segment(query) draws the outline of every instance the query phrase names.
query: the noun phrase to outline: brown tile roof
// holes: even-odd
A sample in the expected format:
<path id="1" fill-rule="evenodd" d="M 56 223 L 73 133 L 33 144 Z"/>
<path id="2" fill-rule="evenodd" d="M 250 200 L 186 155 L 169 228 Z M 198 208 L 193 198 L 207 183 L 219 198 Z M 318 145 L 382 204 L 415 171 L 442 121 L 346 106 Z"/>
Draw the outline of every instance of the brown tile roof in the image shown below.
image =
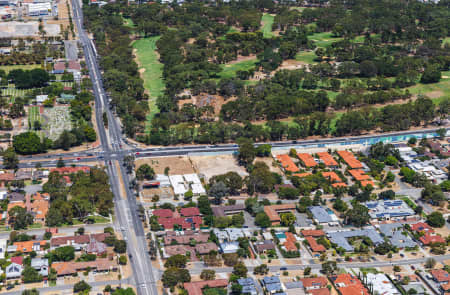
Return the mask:
<path id="1" fill-rule="evenodd" d="M 90 239 L 95 240 L 99 242 L 102 242 L 111 234 L 107 233 L 98 233 L 100 234 L 82 235 L 72 236 L 56 237 L 52 238 L 50 243 L 52 247 L 56 247 L 75 244 L 87 244 L 92 240 Z"/>
<path id="2" fill-rule="evenodd" d="M 428 223 L 421 222 L 417 222 L 419 223 L 413 224 L 412 223 L 411 228 L 413 231 L 420 232 L 434 233 L 434 229 L 427 224 Z"/>
<path id="3" fill-rule="evenodd" d="M 208 241 L 209 237 L 209 235 L 204 233 L 198 233 L 194 234 L 188 234 L 176 236 L 165 236 L 164 239 L 164 244 L 167 245 L 171 245 L 173 240 L 175 241 L 179 244 L 189 244 L 191 240 L 195 240 L 198 243 L 204 243 Z"/>
<path id="4" fill-rule="evenodd" d="M 17 251 L 21 251 L 23 253 L 28 253 L 33 251 L 33 246 L 36 244 L 40 245 L 41 247 L 46 245 L 47 241 L 43 240 L 40 241 L 32 240 L 31 241 L 15 242 L 12 244 L 17 247 Z"/>
<path id="5" fill-rule="evenodd" d="M 189 207 L 187 208 L 181 208 L 180 211 L 180 215 L 184 217 L 188 217 L 199 216 L 200 214 L 200 212 L 198 208 L 196 207 Z"/>
<path id="6" fill-rule="evenodd" d="M 243 204 L 235 204 L 237 205 L 222 206 L 218 206 L 212 207 L 213 214 L 218 217 L 224 217 L 230 212 L 244 211 L 245 209 L 245 205 Z"/>
<path id="7" fill-rule="evenodd" d="M 0 181 L 11 181 L 15 180 L 15 177 L 13 173 L 0 173 Z"/>
<path id="8" fill-rule="evenodd" d="M 256 252 L 260 253 L 267 250 L 274 249 L 275 249 L 275 245 L 272 241 L 268 240 L 260 242 L 256 242 L 254 245 Z"/>
<path id="9" fill-rule="evenodd" d="M 218 248 L 216 244 L 212 242 L 207 242 L 209 243 L 203 243 L 195 245 L 195 250 L 198 254 L 202 255 L 210 253 L 212 251 L 218 251 Z"/>
<path id="10" fill-rule="evenodd" d="M 58 262 L 52 263 L 51 268 L 54 268 L 59 276 L 64 275 L 70 275 L 75 273 L 89 268 L 94 269 L 98 271 L 103 271 L 112 270 L 117 268 L 117 264 L 113 261 L 112 261 L 107 258 L 98 258 L 94 261 L 84 262 Z"/>
<path id="11" fill-rule="evenodd" d="M 301 161 L 304 165 L 304 166 L 309 168 L 310 167 L 314 167 L 318 165 L 317 163 L 311 155 L 307 153 L 297 153 L 297 155 Z"/>
<path id="12" fill-rule="evenodd" d="M 288 211 L 294 211 L 296 208 L 295 204 L 282 204 L 278 205 L 274 205 L 266 206 L 264 207 L 264 211 L 268 216 L 272 223 L 273 222 L 277 222 L 281 221 L 280 217 L 278 214 L 279 211 L 287 212 Z"/>
<path id="13" fill-rule="evenodd" d="M 211 287 L 212 288 L 224 287 L 225 288 L 228 284 L 228 280 L 224 279 L 219 279 L 215 280 L 211 280 L 196 282 L 192 282 L 184 283 L 184 289 L 187 291 L 188 295 L 202 295 L 202 289 L 207 286 Z"/>
<path id="14" fill-rule="evenodd" d="M 308 294 L 313 295 L 329 295 L 331 294 L 329 289 L 327 288 L 321 288 L 319 289 L 312 289 L 307 291 Z"/>
<path id="15" fill-rule="evenodd" d="M 90 167 L 88 166 L 78 166 L 74 167 L 67 167 L 53 168 L 49 171 L 52 172 L 57 172 L 61 174 L 67 174 L 76 173 L 80 171 L 87 173 L 90 171 Z"/>
<path id="16" fill-rule="evenodd" d="M 318 237 L 326 235 L 324 234 L 326 233 L 322 230 L 303 230 L 301 231 L 302 235 L 306 237 L 307 236 Z"/>

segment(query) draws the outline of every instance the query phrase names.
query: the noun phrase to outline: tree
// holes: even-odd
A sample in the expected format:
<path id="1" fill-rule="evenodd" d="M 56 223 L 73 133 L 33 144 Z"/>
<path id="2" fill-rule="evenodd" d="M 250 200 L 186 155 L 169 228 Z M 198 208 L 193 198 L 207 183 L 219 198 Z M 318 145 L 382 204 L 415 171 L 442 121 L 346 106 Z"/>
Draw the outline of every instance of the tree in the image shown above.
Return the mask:
<path id="1" fill-rule="evenodd" d="M 180 268 L 185 268 L 187 263 L 188 259 L 185 255 L 178 254 L 172 256 L 167 259 L 165 265 L 163 265 L 167 268 L 173 267 Z"/>
<path id="2" fill-rule="evenodd" d="M 181 269 L 173 267 L 170 268 L 166 269 L 163 274 L 161 280 L 163 283 L 164 287 L 168 288 L 173 287 L 180 283 L 180 284 L 191 281 L 191 277 L 188 270 L 186 269 Z"/>
<path id="3" fill-rule="evenodd" d="M 253 143 L 251 139 L 245 138 L 240 138 L 236 141 L 239 145 L 238 154 L 238 160 L 239 164 L 247 167 L 248 165 L 252 164 L 256 156 L 256 150 Z"/>
<path id="4" fill-rule="evenodd" d="M 425 84 L 434 83 L 436 83 L 440 81 L 441 77 L 441 71 L 440 71 L 438 66 L 436 65 L 430 65 L 426 67 L 423 73 L 420 81 Z"/>
<path id="5" fill-rule="evenodd" d="M 243 262 L 239 262 L 234 266 L 233 270 L 233 274 L 239 277 L 247 277 L 247 274 L 248 270 L 246 266 L 245 266 Z"/>
<path id="6" fill-rule="evenodd" d="M 26 266 L 22 273 L 24 283 L 33 283 L 42 281 L 42 275 L 39 274 L 37 270 L 30 266 Z"/>
<path id="7" fill-rule="evenodd" d="M 45 143 L 45 139 L 42 143 L 40 138 L 35 132 L 26 132 L 18 134 L 13 137 L 13 147 L 17 153 L 26 155 L 31 154 L 35 154 L 45 152 L 49 146 Z"/>
<path id="8" fill-rule="evenodd" d="M 92 287 L 87 283 L 83 280 L 79 282 L 75 284 L 74 283 L 73 292 L 76 293 L 86 293 L 90 291 Z"/>
<path id="9" fill-rule="evenodd" d="M 117 253 L 125 253 L 127 248 L 127 246 L 126 241 L 122 240 L 116 240 L 114 244 L 114 251 Z"/>
<path id="10" fill-rule="evenodd" d="M 70 246 L 62 246 L 64 247 L 59 247 L 52 251 L 51 254 L 52 261 L 70 261 L 74 259 L 75 257 L 75 251 L 74 247 Z"/>
<path id="11" fill-rule="evenodd" d="M 333 207 L 334 209 L 340 212 L 345 212 L 348 208 L 348 206 L 346 202 L 344 201 L 339 197 L 338 199 L 337 197 L 333 205 Z"/>
<path id="12" fill-rule="evenodd" d="M 9 169 L 15 169 L 18 167 L 19 161 L 18 157 L 13 148 L 12 147 L 8 147 L 3 153 L 3 162 L 4 168 Z"/>
<path id="13" fill-rule="evenodd" d="M 304 270 L 304 276 L 309 276 L 311 273 L 311 267 L 306 267 Z"/>
<path id="14" fill-rule="evenodd" d="M 430 269 L 434 268 L 436 264 L 436 260 L 432 258 L 428 258 L 425 263 L 425 267 Z"/>
<path id="15" fill-rule="evenodd" d="M 258 275 L 264 275 L 268 274 L 269 270 L 268 266 L 266 264 L 262 264 L 260 265 L 255 267 L 254 270 L 254 274 L 256 275 L 260 274 Z"/>
<path id="16" fill-rule="evenodd" d="M 9 222 L 12 223 L 15 230 L 26 229 L 29 225 L 33 224 L 33 220 L 34 220 L 33 216 L 29 213 L 28 213 L 26 209 L 18 206 L 13 206 L 8 212 L 9 218 Z"/>
<path id="17" fill-rule="evenodd" d="M 214 198 L 215 204 L 220 205 L 222 201 L 222 198 L 226 196 L 227 195 L 229 190 L 228 189 L 224 183 L 225 182 L 220 181 L 213 184 L 208 191 L 208 194 L 212 197 Z"/>
<path id="18" fill-rule="evenodd" d="M 136 178 L 141 181 L 144 180 L 150 180 L 154 179 L 155 175 L 155 173 L 152 167 L 151 167 L 147 164 L 143 164 L 137 169 L 136 174 Z"/>
<path id="19" fill-rule="evenodd" d="M 434 212 L 433 212 L 427 216 L 427 222 L 430 226 L 435 227 L 441 228 L 442 227 L 445 225 L 445 220 L 441 212 L 436 211 Z"/>
<path id="20" fill-rule="evenodd" d="M 261 213 L 257 213 L 255 219 L 255 224 L 261 227 L 262 227 L 266 228 L 271 226 L 271 222 L 269 217 L 268 216 L 265 212 L 259 212 Z"/>
<path id="21" fill-rule="evenodd" d="M 322 273 L 323 273 L 328 276 L 334 274 L 337 270 L 337 265 L 336 261 L 327 261 L 322 264 Z"/>
<path id="22" fill-rule="evenodd" d="M 65 163 L 63 159 L 60 157 L 57 162 L 56 166 L 57 168 L 61 168 L 65 167 Z"/>
<path id="23" fill-rule="evenodd" d="M 242 227 L 244 225 L 245 221 L 243 214 L 234 214 L 232 217 L 232 225 L 236 227 Z"/>
<path id="24" fill-rule="evenodd" d="M 289 226 L 295 223 L 296 219 L 295 215 L 292 213 L 290 212 L 285 213 L 281 214 L 281 224 L 284 226 Z"/>
<path id="25" fill-rule="evenodd" d="M 368 213 L 368 208 L 363 205 L 359 204 L 355 204 L 352 209 L 348 210 L 345 214 L 347 223 L 349 224 L 353 224 L 355 226 L 360 227 L 368 223 L 370 219 L 370 217 Z"/>
<path id="26" fill-rule="evenodd" d="M 122 265 L 126 265 L 127 263 L 127 257 L 125 255 L 121 255 L 119 258 L 119 264 Z"/>
<path id="27" fill-rule="evenodd" d="M 29 289 L 22 291 L 21 295 L 38 295 L 40 294 L 38 290 L 34 288 L 33 289 Z"/>
<path id="28" fill-rule="evenodd" d="M 203 280 L 214 280 L 216 276 L 215 271 L 215 270 L 204 269 L 204 271 L 203 269 L 200 275 L 200 278 Z"/>
<path id="29" fill-rule="evenodd" d="M 235 253 L 226 253 L 222 255 L 223 260 L 225 265 L 229 266 L 233 266 L 237 264 L 238 260 L 238 255 Z"/>
<path id="30" fill-rule="evenodd" d="M 119 288 L 115 289 L 112 293 L 112 295 L 136 295 L 132 288 L 128 287 L 130 288 L 125 289 Z"/>

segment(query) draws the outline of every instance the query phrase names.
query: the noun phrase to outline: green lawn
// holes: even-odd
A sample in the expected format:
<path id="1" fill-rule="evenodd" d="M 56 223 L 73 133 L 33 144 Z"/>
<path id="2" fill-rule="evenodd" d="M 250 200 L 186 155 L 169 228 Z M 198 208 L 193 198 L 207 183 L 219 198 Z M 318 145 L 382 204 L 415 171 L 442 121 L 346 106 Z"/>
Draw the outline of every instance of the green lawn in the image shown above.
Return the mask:
<path id="1" fill-rule="evenodd" d="M 125 26 L 130 28 L 134 28 L 135 24 L 134 26 L 134 23 L 131 18 L 126 18 L 122 17 L 123 21 Z"/>
<path id="2" fill-rule="evenodd" d="M 315 44 L 319 47 L 327 47 L 331 45 L 333 43 L 342 40 L 342 38 L 339 38 L 333 37 L 331 32 L 325 32 L 321 33 L 316 33 L 312 35 L 308 36 L 309 39 L 315 42 Z"/>
<path id="3" fill-rule="evenodd" d="M 445 45 L 446 43 L 450 44 L 450 37 L 447 37 L 443 39 L 442 45 Z"/>
<path id="4" fill-rule="evenodd" d="M 41 65 L 39 64 L 32 64 L 30 65 L 14 65 L 0 66 L 0 70 L 4 70 L 7 73 L 12 70 L 17 69 L 29 70 L 37 68 L 41 68 Z"/>
<path id="5" fill-rule="evenodd" d="M 315 60 L 316 56 L 314 52 L 312 51 L 302 51 L 296 54 L 298 55 L 295 56 L 295 60 L 304 62 L 306 63 L 311 64 L 315 63 L 314 58 Z"/>
<path id="6" fill-rule="evenodd" d="M 30 128 L 33 129 L 34 127 L 34 123 L 37 121 L 41 122 L 42 125 L 42 118 L 40 114 L 40 107 L 38 106 L 30 106 L 29 109 L 29 118 L 28 116 L 29 124 Z"/>
<path id="7" fill-rule="evenodd" d="M 412 94 L 421 94 L 429 96 L 432 98 L 435 103 L 439 103 L 442 99 L 450 97 L 450 71 L 442 72 L 442 76 L 441 80 L 437 83 L 430 84 L 426 84 L 418 83 L 418 84 L 408 88 Z"/>
<path id="8" fill-rule="evenodd" d="M 144 38 L 136 41 L 132 44 L 135 49 L 139 66 L 145 70 L 142 74 L 145 89 L 148 91 L 149 97 L 149 104 L 150 112 L 148 116 L 148 122 L 150 122 L 154 115 L 159 112 L 159 111 L 156 105 L 156 100 L 158 96 L 162 95 L 165 85 L 162 77 L 163 65 L 159 61 L 159 56 L 156 50 L 156 43 L 160 36 L 156 36 L 154 37 Z"/>
<path id="9" fill-rule="evenodd" d="M 273 32 L 272 31 L 272 25 L 274 22 L 274 16 L 270 14 L 266 13 L 264 13 L 261 19 L 261 21 L 263 25 L 261 29 L 263 33 L 264 38 L 270 38 L 274 36 Z"/>
<path id="10" fill-rule="evenodd" d="M 227 64 L 221 65 L 222 69 L 222 71 L 218 74 L 221 79 L 224 78 L 232 78 L 236 76 L 236 72 L 239 71 L 246 71 L 254 67 L 257 61 L 256 57 L 255 59 L 247 60 L 231 64 Z"/>

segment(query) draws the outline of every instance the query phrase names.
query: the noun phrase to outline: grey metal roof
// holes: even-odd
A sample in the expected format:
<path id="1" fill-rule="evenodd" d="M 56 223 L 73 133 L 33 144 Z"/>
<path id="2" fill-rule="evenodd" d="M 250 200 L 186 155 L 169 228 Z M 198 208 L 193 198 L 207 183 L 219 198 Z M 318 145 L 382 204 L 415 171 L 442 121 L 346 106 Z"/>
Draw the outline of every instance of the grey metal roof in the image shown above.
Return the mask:
<path id="1" fill-rule="evenodd" d="M 372 219 L 385 218 L 400 217 L 404 217 L 416 214 L 403 200 L 386 200 L 384 201 L 380 201 L 366 202 L 365 205 L 369 210 L 369 214 Z"/>
<path id="2" fill-rule="evenodd" d="M 284 285 L 286 289 L 290 289 L 303 288 L 303 283 L 300 281 L 296 281 L 294 282 L 288 282 L 284 283 Z"/>
<path id="3" fill-rule="evenodd" d="M 376 245 L 384 242 L 383 238 L 380 235 L 373 227 L 370 226 L 359 230 L 338 231 L 332 232 L 326 232 L 331 242 L 336 244 L 341 247 L 347 251 L 353 251 L 354 249 L 347 240 L 348 238 L 352 237 L 365 236 L 371 239 L 372 242 Z"/>
<path id="4" fill-rule="evenodd" d="M 408 247 L 411 248 L 416 246 L 417 245 L 409 236 L 405 235 L 404 235 L 402 231 L 395 231 L 394 234 L 390 240 L 391 244 L 399 248 L 404 248 Z"/>
<path id="5" fill-rule="evenodd" d="M 308 209 L 313 215 L 315 219 L 322 223 L 332 222 L 333 221 L 330 215 L 322 206 L 310 206 Z"/>
<path id="6" fill-rule="evenodd" d="M 403 228 L 403 225 L 399 223 L 394 223 L 390 224 L 380 224 L 379 227 L 380 231 L 384 236 L 391 237 L 393 236 L 395 231 L 400 228 Z"/>

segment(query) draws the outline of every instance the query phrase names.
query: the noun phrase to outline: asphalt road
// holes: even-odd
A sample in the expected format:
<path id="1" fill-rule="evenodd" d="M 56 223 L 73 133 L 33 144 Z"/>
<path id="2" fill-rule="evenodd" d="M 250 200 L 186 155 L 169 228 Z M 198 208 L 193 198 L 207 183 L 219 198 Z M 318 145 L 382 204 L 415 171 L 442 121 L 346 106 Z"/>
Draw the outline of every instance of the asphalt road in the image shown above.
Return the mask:
<path id="1" fill-rule="evenodd" d="M 129 181 L 128 176 L 123 168 L 122 159 L 125 151 L 122 147 L 122 133 L 119 124 L 109 108 L 107 96 L 104 90 L 99 67 L 97 62 L 96 51 L 92 42 L 84 31 L 82 26 L 83 20 L 81 5 L 78 0 L 72 0 L 74 19 L 78 29 L 80 40 L 83 46 L 86 62 L 93 85 L 93 90 L 95 98 L 95 109 L 97 121 L 98 134 L 101 142 L 101 154 L 97 153 L 95 159 L 100 160 L 104 160 L 109 177 L 112 191 L 115 197 L 115 209 L 117 226 L 119 227 L 128 246 L 129 260 L 133 269 L 133 276 L 138 294 L 151 295 L 158 295 L 151 262 L 148 252 L 142 224 L 137 214 L 137 207 L 135 195 L 129 188 Z M 103 126 L 103 112 L 107 112 L 108 130 Z M 123 183 L 123 191 L 121 187 L 120 177 Z"/>
<path id="2" fill-rule="evenodd" d="M 119 124 L 109 109 L 107 99 L 102 87 L 100 72 L 97 65 L 97 69 L 91 75 L 94 86 L 94 93 L 96 97 L 96 109 L 97 123 L 99 127 L 99 134 L 102 145 L 110 141 L 113 150 L 90 149 L 85 151 L 50 154 L 44 154 L 24 156 L 19 157 L 20 161 L 19 168 L 26 168 L 34 167 L 37 162 L 45 166 L 51 167 L 56 166 L 57 158 L 62 157 L 67 164 L 71 164 L 80 165 L 85 162 L 109 160 L 121 160 L 125 155 L 134 154 L 136 158 L 146 158 L 166 156 L 176 156 L 185 155 L 193 153 L 200 153 L 204 154 L 211 153 L 224 153 L 235 152 L 239 149 L 237 144 L 197 145 L 161 147 L 138 148 L 128 145 L 126 139 L 122 135 Z M 321 147 L 325 148 L 333 146 L 354 144 L 361 143 L 371 144 L 378 140 L 382 140 L 389 136 L 392 142 L 402 141 L 402 136 L 413 134 L 417 136 L 431 133 L 442 127 L 437 128 L 431 128 L 418 131 L 409 131 L 386 133 L 364 136 L 328 138 L 313 140 L 305 140 L 261 143 L 256 144 L 269 144 L 274 148 L 284 148 L 282 149 L 313 147 Z M 101 120 L 104 109 L 107 113 L 109 125 L 108 132 L 108 136 L 105 131 Z M 87 45 L 83 42 L 84 51 L 93 50 L 92 44 L 88 38 Z M 96 64 L 95 58 L 91 57 L 87 57 L 86 59 Z M 450 130 L 449 126 L 444 128 Z M 92 63 L 87 62 L 88 66 Z"/>
<path id="3" fill-rule="evenodd" d="M 398 265 L 413 265 L 418 264 L 425 263 L 428 258 L 432 258 L 439 262 L 444 261 L 450 259 L 450 254 L 447 255 L 435 256 L 413 259 L 406 259 L 394 261 L 384 261 L 362 262 L 353 262 L 339 263 L 336 265 L 340 268 L 353 268 L 384 267 Z M 309 267 L 312 269 L 321 269 L 321 264 L 297 264 L 295 265 L 273 266 L 269 266 L 270 272 L 277 272 L 287 270 L 300 270 Z M 231 267 L 223 267 L 219 268 L 215 267 L 216 268 L 210 268 L 216 271 L 216 273 L 231 273 L 234 269 Z M 200 274 L 202 270 L 209 268 L 203 267 L 201 268 L 195 268 L 190 270 L 190 274 Z M 254 268 L 253 266 L 247 266 L 248 270 L 252 272 Z M 283 270 L 279 269 L 283 267 Z"/>

